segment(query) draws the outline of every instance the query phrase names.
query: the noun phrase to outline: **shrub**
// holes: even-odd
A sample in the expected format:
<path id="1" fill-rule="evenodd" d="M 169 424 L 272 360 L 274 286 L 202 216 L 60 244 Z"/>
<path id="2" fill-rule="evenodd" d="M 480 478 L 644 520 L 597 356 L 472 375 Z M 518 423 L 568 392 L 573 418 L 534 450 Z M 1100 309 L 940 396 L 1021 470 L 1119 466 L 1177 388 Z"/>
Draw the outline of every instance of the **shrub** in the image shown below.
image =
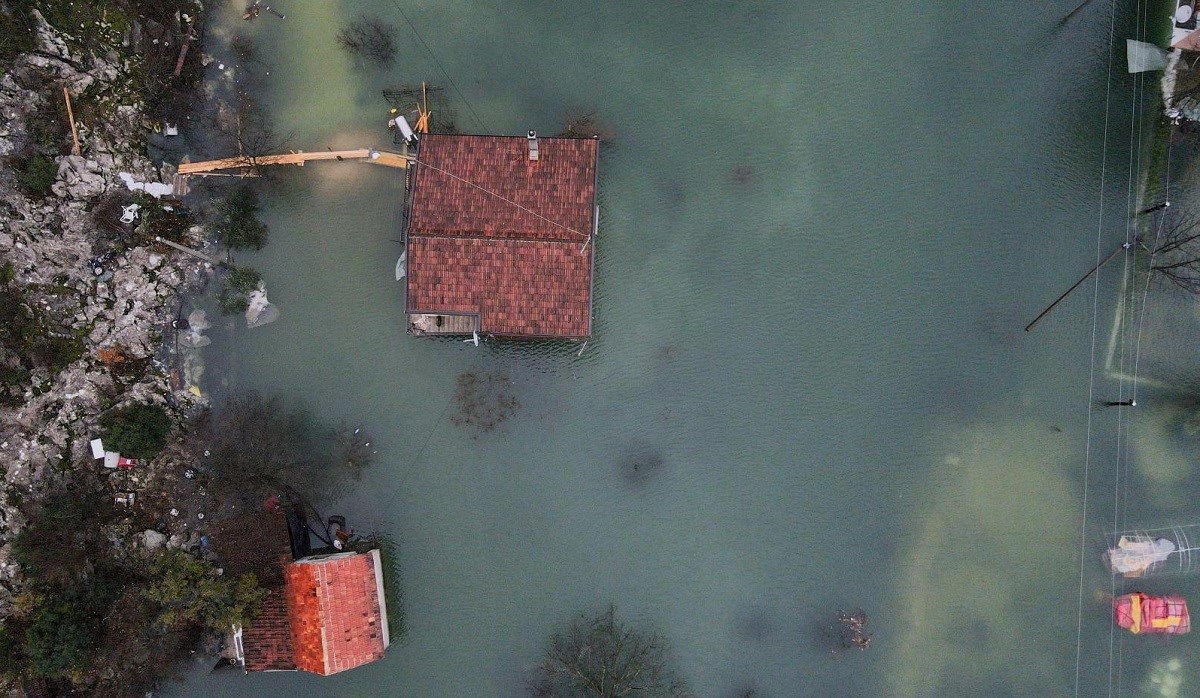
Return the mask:
<path id="1" fill-rule="evenodd" d="M 134 458 L 145 459 L 152 458 L 162 450 L 171 427 L 171 419 L 161 406 L 147 403 L 136 403 L 119 410 L 105 414 L 100 421 L 106 448 Z"/>
<path id="2" fill-rule="evenodd" d="M 220 217 L 213 226 L 222 244 L 231 249 L 246 249 L 261 250 L 266 244 L 269 230 L 257 217 L 259 202 L 257 193 L 248 185 L 243 184 L 234 189 L 232 193 L 216 206 Z"/>
<path id="3" fill-rule="evenodd" d="M 225 279 L 225 286 L 218 295 L 218 305 L 222 313 L 228 315 L 244 312 L 249 306 L 248 295 L 257 288 L 261 280 L 261 274 L 255 269 L 248 267 L 231 267 Z"/>
<path id="4" fill-rule="evenodd" d="M 61 594 L 46 594 L 35 608 L 24 634 L 23 652 L 28 670 L 36 676 L 57 677 L 87 669 L 91 662 L 103 625 L 104 616 L 109 606 L 116 597 L 123 582 L 114 569 L 102 567 L 94 576 L 73 582 Z"/>
<path id="5" fill-rule="evenodd" d="M 39 153 L 28 159 L 23 166 L 17 169 L 16 175 L 18 183 L 29 195 L 40 198 L 48 194 L 57 177 L 58 165 L 53 159 Z"/>
<path id="6" fill-rule="evenodd" d="M 261 274 L 255 269 L 248 267 L 234 267 L 229 271 L 227 283 L 230 288 L 244 294 L 248 294 L 256 289 L 261 280 Z"/>
<path id="7" fill-rule="evenodd" d="M 108 557 L 111 546 L 101 528 L 111 519 L 113 511 L 111 498 L 98 489 L 64 490 L 49 494 L 30 515 L 30 521 L 15 538 L 12 545 L 14 558 L 22 567 L 27 576 L 45 583 L 66 584 L 83 573 L 93 564 Z"/>
<path id="8" fill-rule="evenodd" d="M 231 625 L 249 623 L 267 592 L 259 587 L 255 574 L 245 574 L 234 579 L 225 577 L 212 563 L 178 550 L 167 550 L 158 555 L 150 565 L 151 581 L 144 593 L 146 598 L 160 606 L 159 621 L 169 627 L 200 625 L 219 631 L 228 630 Z"/>
<path id="9" fill-rule="evenodd" d="M 74 669 L 83 669 L 90 657 L 93 629 L 86 610 L 62 600 L 53 600 L 40 607 L 25 633 L 24 651 L 28 668 L 37 676 L 53 677 Z"/>

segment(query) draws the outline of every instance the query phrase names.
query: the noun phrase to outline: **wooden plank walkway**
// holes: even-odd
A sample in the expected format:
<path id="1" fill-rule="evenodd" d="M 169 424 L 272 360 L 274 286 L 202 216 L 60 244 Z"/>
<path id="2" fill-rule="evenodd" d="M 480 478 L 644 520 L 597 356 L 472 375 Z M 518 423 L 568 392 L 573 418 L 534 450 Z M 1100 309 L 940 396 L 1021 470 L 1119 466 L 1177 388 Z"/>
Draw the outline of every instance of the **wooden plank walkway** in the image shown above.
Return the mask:
<path id="1" fill-rule="evenodd" d="M 355 150 L 300 152 L 264 155 L 252 158 L 242 156 L 197 162 L 180 162 L 177 172 L 181 175 L 198 175 L 232 169 L 248 169 L 254 167 L 270 165 L 296 165 L 301 166 L 310 161 L 361 161 L 391 167 L 406 168 L 413 158 L 404 154 L 366 149 Z"/>

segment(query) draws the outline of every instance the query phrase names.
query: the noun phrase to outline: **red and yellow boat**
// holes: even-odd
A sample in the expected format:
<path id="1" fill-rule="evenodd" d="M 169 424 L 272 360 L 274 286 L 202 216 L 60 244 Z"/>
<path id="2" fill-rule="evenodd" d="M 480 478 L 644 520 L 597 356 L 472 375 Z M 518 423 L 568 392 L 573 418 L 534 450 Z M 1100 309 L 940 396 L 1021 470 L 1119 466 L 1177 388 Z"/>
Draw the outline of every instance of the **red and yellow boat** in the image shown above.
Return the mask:
<path id="1" fill-rule="evenodd" d="M 1134 634 L 1183 634 L 1190 632 L 1190 618 L 1185 598 L 1178 596 L 1154 596 L 1139 592 L 1117 596 L 1113 603 L 1115 619 L 1118 625 Z"/>

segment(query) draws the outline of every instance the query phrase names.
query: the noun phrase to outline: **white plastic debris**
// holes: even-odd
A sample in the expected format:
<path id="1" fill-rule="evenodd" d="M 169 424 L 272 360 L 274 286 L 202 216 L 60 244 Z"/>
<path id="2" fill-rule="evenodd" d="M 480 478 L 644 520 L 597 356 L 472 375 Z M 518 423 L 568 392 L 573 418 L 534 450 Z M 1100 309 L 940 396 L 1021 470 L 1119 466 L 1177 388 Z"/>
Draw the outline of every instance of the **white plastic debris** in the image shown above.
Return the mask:
<path id="1" fill-rule="evenodd" d="M 278 318 L 280 312 L 267 298 L 265 286 L 260 282 L 257 288 L 247 296 L 248 305 L 245 315 L 248 328 L 254 328 L 272 322 Z"/>
<path id="2" fill-rule="evenodd" d="M 143 191 L 157 199 L 165 195 L 171 195 L 175 192 L 172 184 L 149 182 L 141 182 L 134 179 L 133 175 L 127 172 L 119 172 L 118 176 L 126 185 L 129 190 L 134 191 Z"/>

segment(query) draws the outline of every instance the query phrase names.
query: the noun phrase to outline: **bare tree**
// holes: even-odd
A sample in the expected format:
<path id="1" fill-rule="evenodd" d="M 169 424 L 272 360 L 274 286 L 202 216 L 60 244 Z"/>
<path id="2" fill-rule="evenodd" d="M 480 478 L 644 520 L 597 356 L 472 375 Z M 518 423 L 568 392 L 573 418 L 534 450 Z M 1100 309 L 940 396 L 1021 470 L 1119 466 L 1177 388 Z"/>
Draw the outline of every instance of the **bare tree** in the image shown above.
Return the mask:
<path id="1" fill-rule="evenodd" d="M 557 135 L 562 137 L 579 138 L 596 138 L 604 142 L 610 143 L 616 139 L 616 131 L 602 120 L 595 110 L 572 109 L 566 113 L 564 129 Z"/>
<path id="2" fill-rule="evenodd" d="M 514 394 L 514 383 L 506 373 L 477 373 L 470 371 L 458 375 L 455 399 L 459 411 L 450 417 L 453 424 L 475 430 L 476 435 L 492 431 L 515 413 L 522 406 Z"/>
<path id="3" fill-rule="evenodd" d="M 1200 293 L 1200 217 L 1193 213 L 1166 213 L 1162 229 L 1148 245 L 1143 244 L 1143 248 L 1150 252 L 1149 268 L 1152 274 L 1160 280 L 1189 293 Z"/>
<path id="4" fill-rule="evenodd" d="M 202 418 L 196 426 L 193 440 L 199 463 L 208 468 L 211 482 L 228 494 L 250 502 L 283 491 L 292 491 L 317 503 L 327 498 L 339 483 L 340 476 L 348 469 L 357 477 L 370 463 L 371 453 L 358 453 L 358 441 L 351 439 L 349 456 L 323 437 L 331 432 L 317 424 L 302 410 L 287 410 L 278 398 L 265 398 L 254 391 L 231 395 L 221 407 Z"/>
<path id="5" fill-rule="evenodd" d="M 564 630 L 553 635 L 546 648 L 544 658 L 531 689 L 532 695 L 547 698 L 587 697 L 612 698 L 624 696 L 676 698 L 691 695 L 670 667 L 671 654 L 664 638 L 656 632 L 640 632 L 626 626 L 616 618 L 615 607 L 610 605 L 605 611 L 595 615 L 580 615 Z"/>
<path id="6" fill-rule="evenodd" d="M 381 66 L 386 66 L 392 63 L 396 54 L 396 27 L 388 22 L 375 15 L 364 15 L 342 28 L 336 35 L 336 42 L 346 51 L 357 58 L 364 58 Z"/>
<path id="7" fill-rule="evenodd" d="M 238 156 L 245 159 L 250 173 L 256 176 L 260 174 L 258 160 L 261 156 L 278 152 L 285 146 L 287 139 L 278 136 L 269 118 L 252 95 L 244 91 L 239 91 L 235 105 L 234 121 L 232 133 Z"/>
<path id="8" fill-rule="evenodd" d="M 333 448 L 333 461 L 347 469 L 355 479 L 360 479 L 362 474 L 374 461 L 377 451 L 373 449 L 371 436 L 361 428 L 353 428 L 343 425 L 329 432 Z"/>
<path id="9" fill-rule="evenodd" d="M 869 647 L 872 638 L 866 631 L 866 626 L 868 619 L 867 614 L 860 608 L 852 611 L 839 610 L 837 614 L 836 633 L 838 644 L 833 651 L 854 648 L 865 650 Z"/>

